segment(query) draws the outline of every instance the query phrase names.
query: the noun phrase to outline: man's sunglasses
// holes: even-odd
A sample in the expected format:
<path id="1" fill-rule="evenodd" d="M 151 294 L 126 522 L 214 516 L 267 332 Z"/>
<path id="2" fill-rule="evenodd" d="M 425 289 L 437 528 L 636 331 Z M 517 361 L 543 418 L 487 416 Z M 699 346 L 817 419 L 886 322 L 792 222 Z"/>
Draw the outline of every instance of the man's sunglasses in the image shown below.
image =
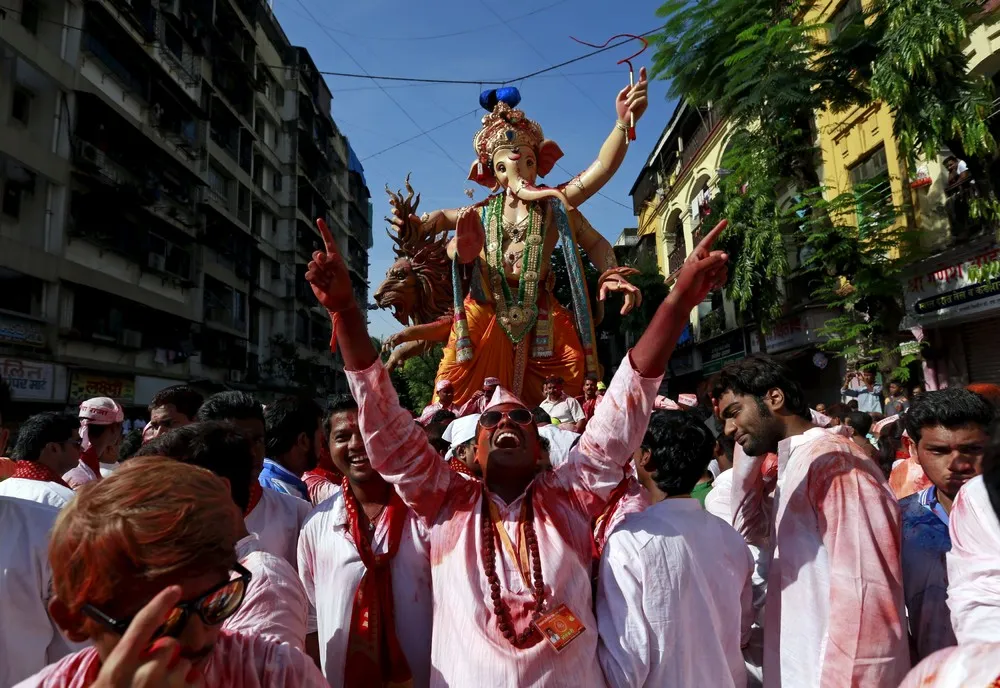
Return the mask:
<path id="1" fill-rule="evenodd" d="M 177 637 L 182 633 L 191 614 L 197 614 L 206 625 L 211 626 L 220 624 L 235 613 L 243 602 L 247 588 L 252 576 L 248 570 L 237 563 L 233 568 L 236 577 L 222 583 L 195 599 L 180 602 L 173 608 L 165 621 L 154 633 L 151 640 L 161 637 Z M 133 620 L 135 616 L 124 619 L 114 619 L 90 604 L 85 604 L 80 608 L 84 614 L 122 636 Z"/>
<path id="2" fill-rule="evenodd" d="M 480 416 L 479 423 L 484 429 L 492 429 L 498 426 L 504 417 L 521 426 L 526 426 L 532 424 L 534 420 L 532 413 L 528 410 L 523 408 L 519 408 L 504 412 L 498 411 L 486 411 Z"/>

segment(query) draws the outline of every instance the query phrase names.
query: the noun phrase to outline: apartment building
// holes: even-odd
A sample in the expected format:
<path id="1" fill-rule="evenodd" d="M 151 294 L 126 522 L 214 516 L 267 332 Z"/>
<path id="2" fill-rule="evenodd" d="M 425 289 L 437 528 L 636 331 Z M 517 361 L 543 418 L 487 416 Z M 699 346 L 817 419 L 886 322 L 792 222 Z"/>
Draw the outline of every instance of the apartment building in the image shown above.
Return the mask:
<path id="1" fill-rule="evenodd" d="M 338 359 L 329 352 L 330 323 L 302 280 L 311 251 L 321 244 L 313 220 L 324 216 L 351 262 L 360 293 L 365 291 L 371 218 L 367 189 L 352 182 L 350 146 L 332 119 L 330 92 L 306 50 L 290 44 L 268 5 L 250 0 L 93 0 L 83 5 L 69 0 L 13 0 L 0 25 L 0 373 L 11 385 L 21 416 L 47 406 L 59 408 L 98 394 L 115 397 L 137 416 L 159 388 L 189 380 L 210 388 L 247 388 L 269 395 L 304 388 L 319 396 L 344 389 Z"/>

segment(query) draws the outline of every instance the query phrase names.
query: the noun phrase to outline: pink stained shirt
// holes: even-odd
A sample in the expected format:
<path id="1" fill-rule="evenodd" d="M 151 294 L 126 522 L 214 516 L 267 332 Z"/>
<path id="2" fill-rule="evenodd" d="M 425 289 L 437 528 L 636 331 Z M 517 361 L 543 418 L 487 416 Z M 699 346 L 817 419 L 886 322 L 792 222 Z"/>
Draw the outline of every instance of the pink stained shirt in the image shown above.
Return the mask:
<path id="1" fill-rule="evenodd" d="M 594 535 L 598 556 L 602 553 L 607 540 L 614 531 L 625 519 L 629 514 L 641 512 L 650 506 L 651 502 L 645 489 L 632 474 L 626 475 L 627 487 L 621 499 L 612 508 L 610 513 L 605 517 L 606 525 L 602 528 L 595 528 Z"/>
<path id="2" fill-rule="evenodd" d="M 95 480 L 99 480 L 102 476 L 94 473 L 92 469 L 81 460 L 78 465 L 70 470 L 61 477 L 73 490 L 77 490 L 84 485 Z"/>
<path id="3" fill-rule="evenodd" d="M 955 636 L 960 646 L 970 642 L 987 643 L 1000 643 L 1000 523 L 990 501 L 983 477 L 978 476 L 964 485 L 959 491 L 949 516 L 951 549 L 946 556 L 948 580 L 948 604 Z"/>
<path id="4" fill-rule="evenodd" d="M 327 688 L 327 684 L 311 659 L 293 647 L 262 638 L 247 636 L 222 630 L 203 671 L 205 688 Z M 96 649 L 90 648 L 68 656 L 18 684 L 15 688 L 87 688 L 94 683 L 101 668 L 101 661 Z"/>
<path id="5" fill-rule="evenodd" d="M 231 632 L 238 632 L 248 636 L 257 636 L 287 643 L 300 650 L 304 649 L 308 627 L 309 605 L 306 593 L 294 568 L 282 558 L 262 550 L 256 535 L 251 534 L 239 541 L 236 546 L 238 560 L 252 575 L 242 604 L 235 614 L 224 622 L 222 628 Z"/>
<path id="6" fill-rule="evenodd" d="M 1000 676 L 1000 643 L 973 643 L 945 648 L 930 655 L 909 672 L 899 688 L 991 688 Z"/>
<path id="7" fill-rule="evenodd" d="M 324 476 L 311 472 L 307 472 L 302 476 L 307 488 L 312 506 L 316 507 L 335 493 L 339 491 L 340 485 L 331 481 Z"/>
<path id="8" fill-rule="evenodd" d="M 592 609 L 591 576 L 592 524 L 623 475 L 624 466 L 642 440 L 661 378 L 642 379 L 626 356 L 588 428 L 564 465 L 536 477 L 531 483 L 535 525 L 548 609 L 565 603 L 587 629 L 559 654 L 544 639 L 525 649 L 514 648 L 500 633 L 492 608 L 489 585 L 482 564 L 481 512 L 484 484 L 464 478 L 450 469 L 399 403 L 387 373 L 378 360 L 367 370 L 347 373 L 353 396 L 360 402 L 359 420 L 371 463 L 392 484 L 428 529 L 433 593 L 432 686 L 467 686 L 486 685 L 582 688 L 606 686 L 597 658 L 597 625 Z M 533 605 L 532 594 L 503 548 L 498 545 L 496 570 L 516 633 L 526 627 Z M 517 545 L 523 494 L 509 505 L 491 494 L 511 540 Z"/>
<path id="9" fill-rule="evenodd" d="M 764 687 L 796 688 L 800 686 L 863 686 L 895 688 L 910 667 L 901 570 L 901 520 L 898 505 L 875 464 L 850 439 L 819 427 L 779 442 L 777 483 L 771 509 L 765 509 L 770 535 L 766 540 L 771 549 L 764 615 Z M 762 511 L 759 496 L 762 457 L 747 457 L 740 449 L 736 454 L 732 497 L 733 523 L 742 528 L 745 514 Z"/>
<path id="10" fill-rule="evenodd" d="M 283 558 L 291 564 L 294 569 L 297 565 L 297 544 L 300 531 L 312 508 L 310 503 L 297 497 L 285 494 L 269 489 L 263 489 L 261 499 L 251 512 L 244 519 L 248 531 L 258 536 L 261 549 Z"/>

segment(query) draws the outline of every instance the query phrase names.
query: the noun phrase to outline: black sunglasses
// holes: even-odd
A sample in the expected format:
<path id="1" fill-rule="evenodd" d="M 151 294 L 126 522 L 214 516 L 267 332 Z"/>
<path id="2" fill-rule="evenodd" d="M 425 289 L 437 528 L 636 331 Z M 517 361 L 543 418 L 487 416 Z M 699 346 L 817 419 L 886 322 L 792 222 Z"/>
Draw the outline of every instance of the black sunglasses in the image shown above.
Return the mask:
<path id="1" fill-rule="evenodd" d="M 253 574 L 238 563 L 232 569 L 238 576 L 222 583 L 195 599 L 180 602 L 173 608 L 165 621 L 154 633 L 151 640 L 161 637 L 176 637 L 183 631 L 191 614 L 197 614 L 206 625 L 212 626 L 220 624 L 235 613 L 243 602 L 247 588 Z M 119 620 L 109 616 L 92 605 L 85 603 L 81 608 L 81 612 L 122 636 L 135 617 Z"/>
<path id="2" fill-rule="evenodd" d="M 523 408 L 518 408 L 507 412 L 495 411 L 489 411 L 485 412 L 480 416 L 479 423 L 484 429 L 491 429 L 497 427 L 504 417 L 508 418 L 517 425 L 526 426 L 532 424 L 534 420 L 532 413 L 528 410 Z"/>

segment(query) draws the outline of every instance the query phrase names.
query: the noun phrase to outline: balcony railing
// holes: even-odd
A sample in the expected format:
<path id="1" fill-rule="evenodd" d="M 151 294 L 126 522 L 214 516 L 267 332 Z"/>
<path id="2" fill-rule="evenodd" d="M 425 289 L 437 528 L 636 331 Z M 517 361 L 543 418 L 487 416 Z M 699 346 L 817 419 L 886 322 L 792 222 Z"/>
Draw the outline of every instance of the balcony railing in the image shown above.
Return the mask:
<path id="1" fill-rule="evenodd" d="M 669 274 L 673 274 L 679 270 L 683 264 L 686 257 L 683 243 L 678 243 L 668 254 L 668 270 Z"/>
<path id="2" fill-rule="evenodd" d="M 704 341 L 722 334 L 725 332 L 726 327 L 724 310 L 721 308 L 717 308 L 700 317 L 700 322 L 699 341 Z"/>

